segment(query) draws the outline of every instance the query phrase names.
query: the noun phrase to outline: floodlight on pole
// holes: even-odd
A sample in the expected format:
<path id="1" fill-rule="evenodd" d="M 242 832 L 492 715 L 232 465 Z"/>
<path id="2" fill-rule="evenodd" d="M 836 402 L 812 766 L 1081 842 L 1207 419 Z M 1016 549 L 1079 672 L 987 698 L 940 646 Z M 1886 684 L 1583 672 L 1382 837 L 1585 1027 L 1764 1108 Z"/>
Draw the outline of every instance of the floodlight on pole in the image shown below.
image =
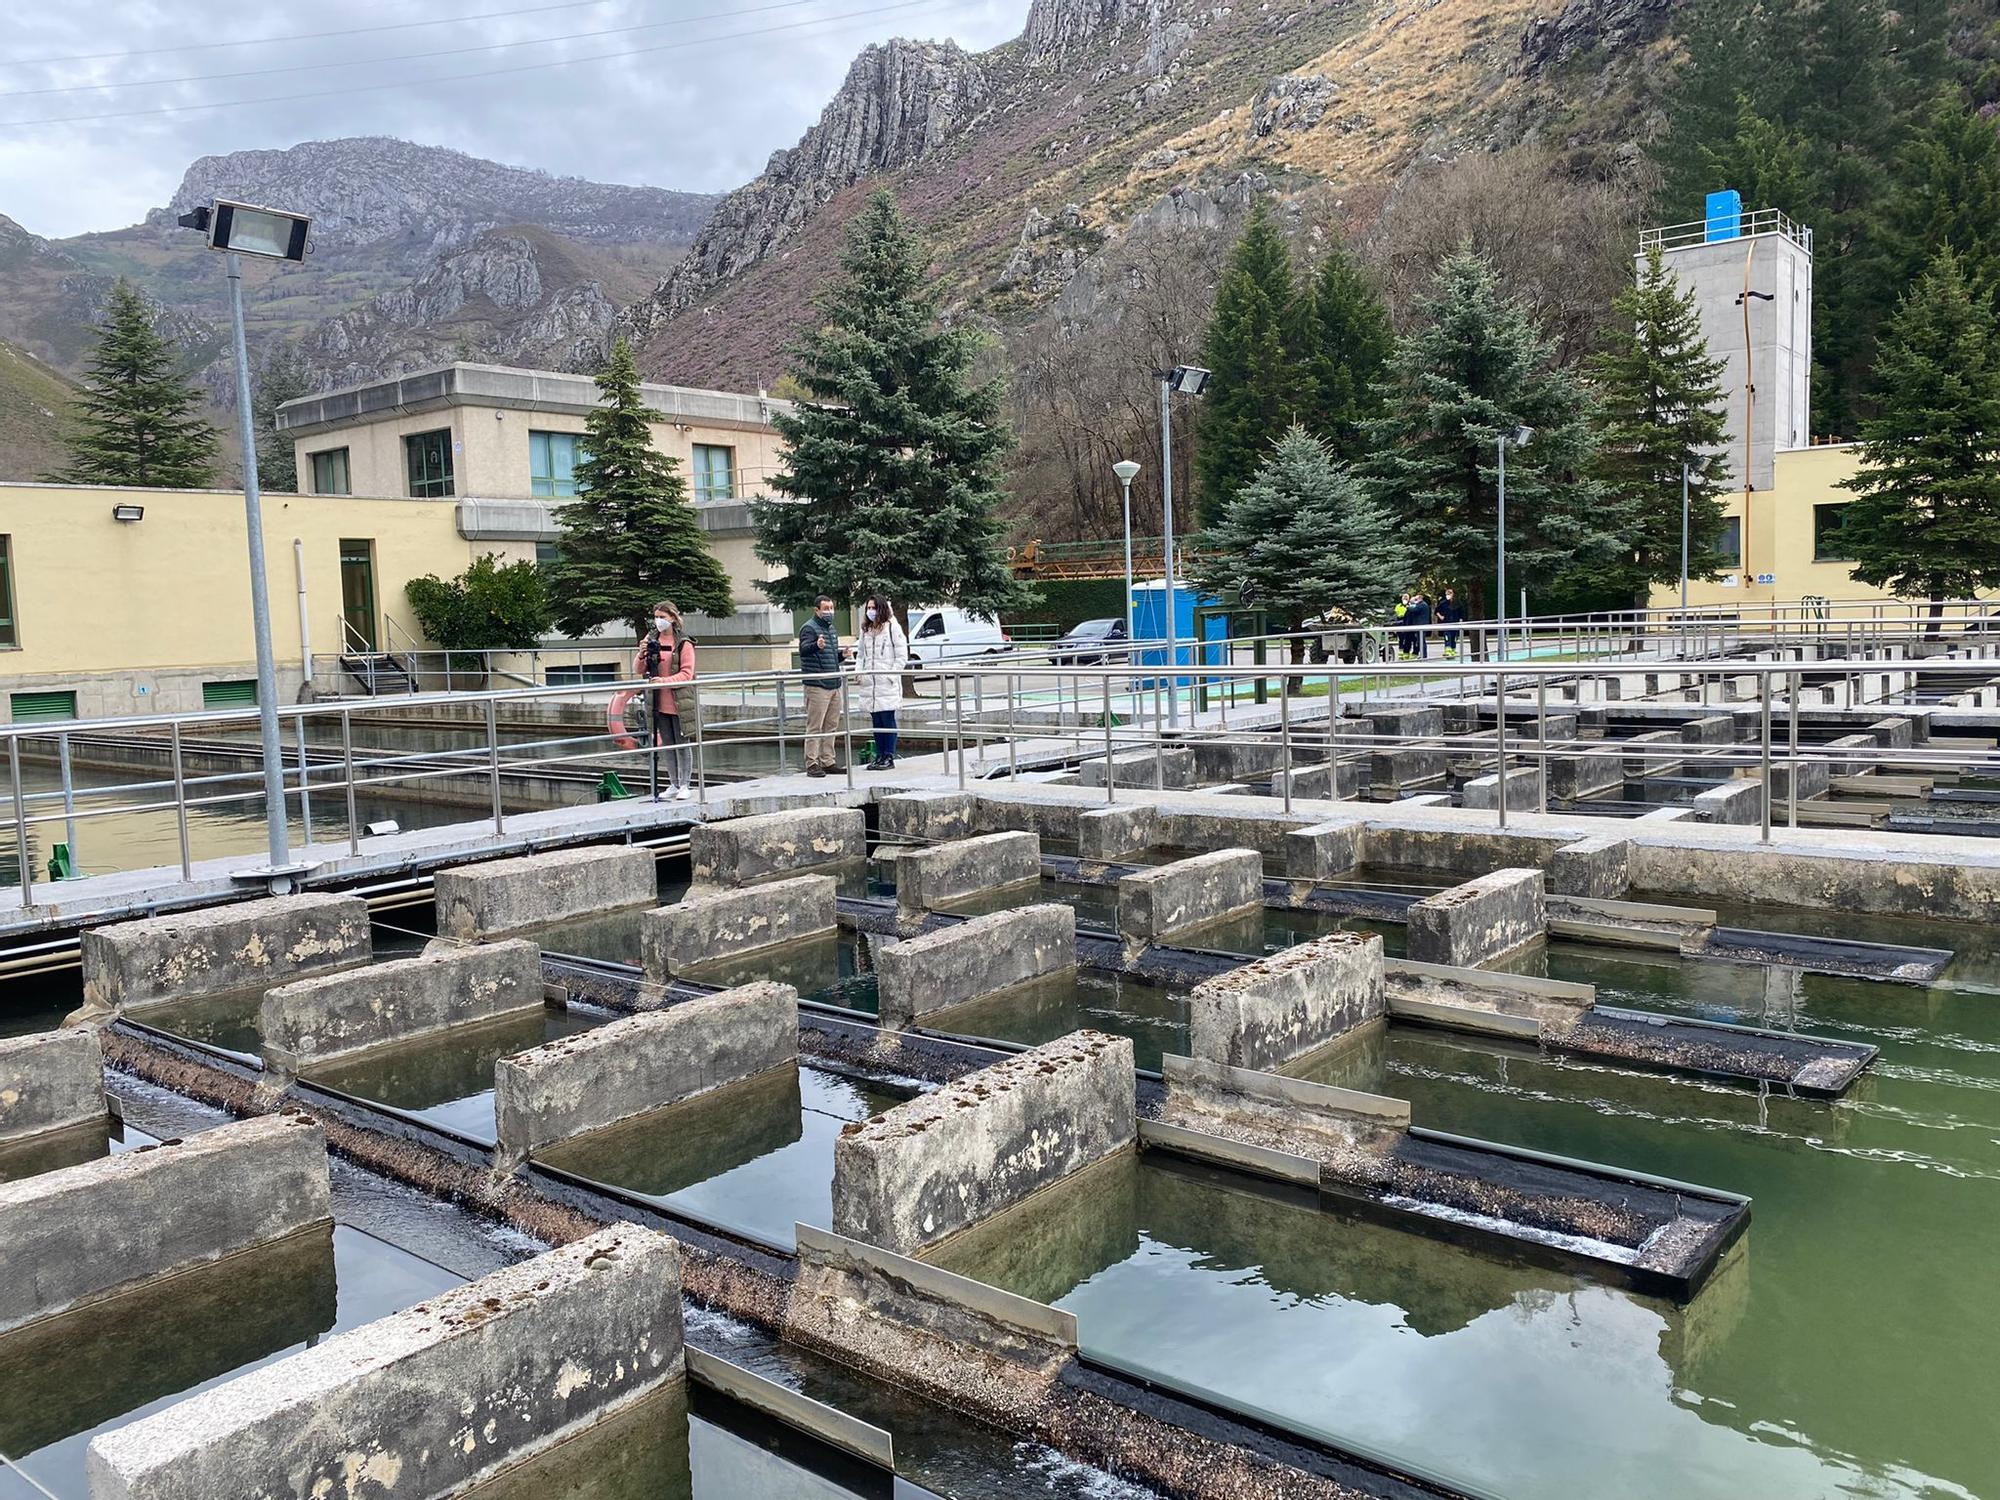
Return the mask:
<path id="1" fill-rule="evenodd" d="M 1164 616 L 1166 639 L 1168 725 L 1178 727 L 1177 674 L 1177 596 L 1175 576 L 1175 533 L 1172 497 L 1172 454 L 1170 393 L 1177 391 L 1188 396 L 1199 396 L 1211 377 L 1211 371 L 1201 367 L 1182 365 L 1161 373 L 1162 485 L 1164 575 Z"/>
<path id="2" fill-rule="evenodd" d="M 179 216 L 179 226 L 206 233 L 209 247 L 225 254 L 230 297 L 257 671 L 259 717 L 266 806 L 268 863 L 264 868 L 245 873 L 278 894 L 288 893 L 308 866 L 292 863 L 289 847 L 283 759 L 279 735 L 275 662 L 272 644 L 254 422 L 241 289 L 241 255 L 296 262 L 304 259 L 310 225 L 308 216 L 224 200 Z"/>
<path id="3" fill-rule="evenodd" d="M 1128 653 L 1134 634 L 1134 615 L 1132 598 L 1134 583 L 1131 506 L 1130 490 L 1132 481 L 1141 470 L 1141 464 L 1131 460 L 1120 460 L 1112 465 L 1113 472 L 1120 482 L 1123 493 L 1124 563 L 1125 590 L 1124 607 Z"/>

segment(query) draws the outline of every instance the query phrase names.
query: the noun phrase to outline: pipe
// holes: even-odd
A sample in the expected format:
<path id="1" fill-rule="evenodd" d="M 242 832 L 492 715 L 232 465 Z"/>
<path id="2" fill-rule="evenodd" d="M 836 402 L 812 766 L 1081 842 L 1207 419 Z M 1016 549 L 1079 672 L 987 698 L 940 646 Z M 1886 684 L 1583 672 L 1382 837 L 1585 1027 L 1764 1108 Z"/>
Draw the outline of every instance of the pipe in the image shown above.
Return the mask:
<path id="1" fill-rule="evenodd" d="M 316 696 L 316 689 L 313 656 L 311 644 L 310 619 L 303 539 L 294 537 L 294 555 L 303 678 L 299 702 L 311 702 Z"/>

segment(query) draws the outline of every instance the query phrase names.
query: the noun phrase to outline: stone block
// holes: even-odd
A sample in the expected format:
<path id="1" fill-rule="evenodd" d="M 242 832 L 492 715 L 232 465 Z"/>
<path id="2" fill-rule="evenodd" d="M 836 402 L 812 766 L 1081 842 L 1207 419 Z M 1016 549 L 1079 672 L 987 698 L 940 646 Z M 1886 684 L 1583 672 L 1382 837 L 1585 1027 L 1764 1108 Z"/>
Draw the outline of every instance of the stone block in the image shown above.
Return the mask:
<path id="1" fill-rule="evenodd" d="M 1874 762 L 1873 752 L 1881 747 L 1873 734 L 1857 734 L 1833 739 L 1820 748 L 1828 753 L 1830 776 L 1853 776 L 1869 768 Z"/>
<path id="2" fill-rule="evenodd" d="M 729 886 L 866 857 L 865 818 L 859 809 L 811 808 L 698 824 L 690 830 L 690 853 L 693 877 L 698 882 Z"/>
<path id="3" fill-rule="evenodd" d="M 689 1000 L 565 1037 L 499 1061 L 495 1067 L 495 1110 L 499 1155 L 510 1164 L 543 1146 L 641 1114 L 796 1061 L 798 1036 L 797 994 L 789 985 L 754 983 Z"/>
<path id="4" fill-rule="evenodd" d="M 905 1028 L 930 1012 L 1076 966 L 1075 913 L 1070 906 L 1052 903 L 993 913 L 881 947 L 876 953 L 880 1025 L 893 1029 Z"/>
<path id="5" fill-rule="evenodd" d="M 372 952 L 368 907 L 362 897 L 312 893 L 268 898 L 87 929 L 80 935 L 86 1012 L 93 1012 L 268 986 L 296 978 L 366 963 Z"/>
<path id="6" fill-rule="evenodd" d="M 1681 775 L 1684 758 L 1674 752 L 1686 742 L 1678 730 L 1656 730 L 1633 735 L 1621 742 L 1626 749 L 1623 764 L 1625 776 L 1629 779 Z"/>
<path id="7" fill-rule="evenodd" d="M 1139 944 L 1155 942 L 1197 926 L 1259 906 L 1263 898 L 1262 857 L 1252 849 L 1226 849 L 1154 867 L 1120 879 L 1117 884 L 1117 920 L 1120 933 L 1128 942 Z"/>
<path id="8" fill-rule="evenodd" d="M 75 1027 L 0 1039 L 0 1142 L 9 1142 L 106 1118 L 100 1038 L 93 1027 Z"/>
<path id="9" fill-rule="evenodd" d="M 1502 869 L 1416 902 L 1408 910 L 1408 956 L 1412 961 L 1470 968 L 1494 960 L 1547 936 L 1544 876 L 1540 869 Z"/>
<path id="10" fill-rule="evenodd" d="M 325 1133 L 301 1116 L 265 1116 L 218 1126 L 182 1140 L 125 1152 L 0 1186 L 0 1318 L 0 1332 L 160 1277 L 216 1261 L 228 1255 L 331 1222 Z"/>
<path id="11" fill-rule="evenodd" d="M 1540 809 L 1542 793 L 1542 778 L 1539 766 L 1510 767 L 1506 774 L 1506 804 L 1509 810 L 1534 811 Z M 1500 777 L 1496 774 L 1488 774 L 1465 781 L 1460 790 L 1464 806 L 1470 809 L 1495 810 L 1499 802 Z"/>
<path id="12" fill-rule="evenodd" d="M 1384 703 L 1371 703 L 1362 705 L 1361 712 L 1368 724 L 1370 734 L 1379 739 L 1398 739 L 1403 740 L 1438 737 L 1444 733 L 1444 716 L 1441 708 L 1433 706 L 1407 706 Z"/>
<path id="13" fill-rule="evenodd" d="M 556 850 L 437 871 L 433 881 L 439 936 L 463 942 L 480 941 L 527 931 L 553 923 L 654 903 L 658 898 L 653 852 L 643 847 L 612 845 Z"/>
<path id="14" fill-rule="evenodd" d="M 259 1027 L 265 1061 L 279 1077 L 295 1073 L 305 1065 L 543 1005 L 540 951 L 531 941 L 514 940 L 436 951 L 276 987 L 262 997 Z"/>
<path id="15" fill-rule="evenodd" d="M 959 839 L 952 842 L 905 850 L 896 861 L 897 906 L 905 913 L 921 913 L 982 892 L 1039 881 L 1041 872 L 1039 839 L 1030 832 L 1004 832 Z"/>
<path id="16" fill-rule="evenodd" d="M 1133 1049 L 1130 1039 L 1082 1030 L 963 1077 L 868 1120 L 846 1127 L 834 1146 L 833 1232 L 906 1255 L 937 1242 L 1116 1152 L 1132 1148 L 1136 1140 Z"/>
<path id="17" fill-rule="evenodd" d="M 1366 835 L 1366 824 L 1356 821 L 1320 824 L 1288 833 L 1285 838 L 1284 867 L 1286 874 L 1293 879 L 1326 880 L 1337 877 L 1362 862 Z"/>
<path id="18" fill-rule="evenodd" d="M 1362 784 L 1360 760 L 1343 755 L 1337 762 L 1323 762 L 1274 773 L 1268 795 L 1282 797 L 1288 781 L 1293 799 L 1320 800 L 1350 800 L 1360 794 Z"/>
<path id="19" fill-rule="evenodd" d="M 1079 815 L 1087 808 L 1105 805 L 1101 799 L 1089 800 L 1079 791 L 1009 796 L 975 795 L 974 830 L 981 833 L 1012 831 L 1032 832 L 1042 839 L 1074 842 L 1077 838 Z"/>
<path id="20" fill-rule="evenodd" d="M 1607 746 L 1578 753 L 1566 752 L 1549 756 L 1546 767 L 1549 793 L 1552 797 L 1573 801 L 1603 798 L 1608 794 L 1622 791 L 1624 784 L 1623 756 L 1616 747 Z"/>
<path id="21" fill-rule="evenodd" d="M 1868 726 L 1867 731 L 1881 748 L 1896 749 L 1911 748 L 1915 741 L 1915 727 L 1912 721 L 1906 718 L 1891 717 L 1879 720 Z"/>
<path id="22" fill-rule="evenodd" d="M 1435 785 L 1445 777 L 1450 753 L 1443 745 L 1431 746 L 1414 745 L 1373 751 L 1369 758 L 1369 780 L 1371 796 L 1379 800 L 1388 800 L 1417 788 Z"/>
<path id="23" fill-rule="evenodd" d="M 1167 747 L 1160 749 L 1135 749 L 1114 753 L 1109 761 L 1113 785 L 1138 788 L 1189 789 L 1198 784 L 1192 754 L 1187 748 Z M 1081 762 L 1078 769 L 1078 781 L 1085 786 L 1104 787 L 1106 778 L 1106 761 L 1102 755 Z"/>
<path id="24" fill-rule="evenodd" d="M 458 1287 L 187 1398 L 161 1412 L 95 1438 L 87 1460 L 94 1500 L 210 1500 L 222 1496 L 363 1496 L 376 1500 L 422 1500 L 463 1492 L 490 1475 L 561 1441 L 683 1374 L 679 1249 L 665 1233 L 620 1224 Z"/>
<path id="25" fill-rule="evenodd" d="M 902 792 L 877 801 L 878 827 L 882 838 L 921 842 L 932 842 L 966 837 L 974 832 L 975 802 L 972 793 L 952 791 Z"/>
<path id="26" fill-rule="evenodd" d="M 1603 835 L 1582 840 L 1555 851 L 1546 867 L 1546 891 L 1551 894 L 1621 901 L 1629 892 L 1630 840 L 1617 835 Z"/>
<path id="27" fill-rule="evenodd" d="M 1747 779 L 1731 779 L 1698 793 L 1690 802 L 1695 816 L 1703 822 L 1735 826 L 1757 825 L 1761 823 L 1763 787 L 1759 781 Z"/>
<path id="28" fill-rule="evenodd" d="M 1275 772 L 1283 763 L 1283 748 L 1277 741 L 1258 738 L 1237 737 L 1232 739 L 1186 741 L 1185 748 L 1191 757 L 1197 780 L 1204 785 L 1220 782 L 1237 782 Z"/>
<path id="29" fill-rule="evenodd" d="M 1259 959 L 1197 985 L 1189 997 L 1189 1050 L 1192 1057 L 1233 1067 L 1270 1071 L 1313 1051 L 1385 1013 L 1382 947 L 1380 936 L 1338 932 Z"/>
<path id="30" fill-rule="evenodd" d="M 1152 806 L 1141 803 L 1123 803 L 1091 809 L 1080 814 L 1077 820 L 1076 848 L 1080 858 L 1110 862 L 1143 850 L 1155 843 L 1158 835 L 1158 816 Z"/>
<path id="31" fill-rule="evenodd" d="M 1683 743 L 1693 745 L 1715 746 L 1734 744 L 1736 739 L 1734 719 L 1725 715 L 1711 715 L 1685 721 L 1681 727 L 1680 736 Z"/>
<path id="32" fill-rule="evenodd" d="M 1287 849 L 1286 840 L 1290 833 L 1313 824 L 1319 818 L 1285 813 L 1279 809 L 1238 813 L 1194 812 L 1163 808 L 1159 812 L 1159 843 L 1170 847 L 1205 851 L 1226 848 L 1249 848 L 1267 856 L 1282 857 Z"/>
<path id="33" fill-rule="evenodd" d="M 1774 806 L 1788 805 L 1790 799 L 1794 775 L 1797 779 L 1797 797 L 1800 802 L 1826 796 L 1830 790 L 1832 763 L 1827 757 L 1807 756 L 1799 759 L 1795 765 L 1788 761 L 1774 760 L 1771 766 L 1771 794 Z"/>
<path id="34" fill-rule="evenodd" d="M 707 960 L 730 957 L 834 931 L 837 925 L 837 881 L 827 875 L 805 875 L 739 888 L 695 887 L 679 902 L 644 913 L 640 920 L 643 964 L 649 978 L 660 983 Z"/>

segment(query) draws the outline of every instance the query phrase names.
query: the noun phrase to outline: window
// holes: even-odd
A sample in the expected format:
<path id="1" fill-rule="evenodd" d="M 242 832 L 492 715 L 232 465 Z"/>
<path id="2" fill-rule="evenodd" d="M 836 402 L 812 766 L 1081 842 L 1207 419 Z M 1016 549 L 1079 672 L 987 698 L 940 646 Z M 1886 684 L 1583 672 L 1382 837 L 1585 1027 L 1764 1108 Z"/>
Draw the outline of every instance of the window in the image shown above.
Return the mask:
<path id="1" fill-rule="evenodd" d="M 1842 538 L 1845 522 L 1845 512 L 1850 502 L 1815 504 L 1813 514 L 1814 562 L 1852 561 L 1851 553 L 1845 546 Z"/>
<path id="2" fill-rule="evenodd" d="M 320 495 L 351 495 L 349 448 L 343 447 L 310 453 L 313 493 Z"/>
<path id="3" fill-rule="evenodd" d="M 734 448 L 716 445 L 695 444 L 693 448 L 694 494 L 695 501 L 727 500 L 735 497 L 733 466 Z"/>
<path id="4" fill-rule="evenodd" d="M 572 497 L 578 492 L 573 470 L 583 456 L 580 435 L 569 433 L 534 431 L 529 432 L 531 468 L 531 493 L 537 497 Z"/>
<path id="5" fill-rule="evenodd" d="M 257 702 L 257 686 L 256 679 L 245 679 L 204 682 L 202 686 L 203 704 L 204 708 L 216 709 L 255 706 Z"/>
<path id="6" fill-rule="evenodd" d="M 1742 557 L 1741 516 L 1727 516 L 1724 521 L 1721 534 L 1716 545 L 1716 553 L 1722 563 L 1732 566 L 1740 566 Z"/>
<path id="7" fill-rule="evenodd" d="M 11 536 L 0 535 L 0 648 L 13 648 L 19 645 L 14 603 L 13 574 L 11 551 Z"/>
<path id="8" fill-rule="evenodd" d="M 560 546 L 557 542 L 537 541 L 535 545 L 535 560 L 538 566 L 545 569 L 552 567 L 561 560 Z"/>
<path id="9" fill-rule="evenodd" d="M 416 498 L 438 498 L 454 496 L 453 461 L 451 432 L 447 429 L 406 436 L 405 441 L 410 496 Z"/>
<path id="10" fill-rule="evenodd" d="M 43 722 L 73 719 L 77 716 L 76 693 L 72 690 L 52 690 L 17 692 L 11 693 L 9 699 L 10 716 L 14 723 Z"/>
<path id="11" fill-rule="evenodd" d="M 581 685 L 588 683 L 614 682 L 620 680 L 620 665 L 615 662 L 599 662 L 567 666 L 549 666 L 545 673 L 545 684 L 549 686 Z"/>

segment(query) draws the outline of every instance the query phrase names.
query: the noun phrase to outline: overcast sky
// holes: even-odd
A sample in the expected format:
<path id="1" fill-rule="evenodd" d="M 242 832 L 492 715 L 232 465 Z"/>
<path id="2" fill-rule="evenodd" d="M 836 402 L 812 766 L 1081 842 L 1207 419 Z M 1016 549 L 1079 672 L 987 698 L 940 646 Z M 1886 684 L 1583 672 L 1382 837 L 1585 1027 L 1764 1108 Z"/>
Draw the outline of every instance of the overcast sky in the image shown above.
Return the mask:
<path id="1" fill-rule="evenodd" d="M 0 34 L 0 212 L 50 238 L 129 225 L 170 198 L 186 166 L 199 156 L 351 135 L 390 135 L 566 175 L 687 190 L 726 191 L 756 176 L 771 151 L 791 144 L 812 123 L 862 46 L 894 36 L 952 39 L 975 51 L 1019 34 L 1028 0 L 486 0 L 335 0 L 325 5 L 261 6 L 236 0 L 22 0 Z M 289 39 L 213 46 L 239 36 Z M 223 100 L 268 101 L 200 109 Z"/>

